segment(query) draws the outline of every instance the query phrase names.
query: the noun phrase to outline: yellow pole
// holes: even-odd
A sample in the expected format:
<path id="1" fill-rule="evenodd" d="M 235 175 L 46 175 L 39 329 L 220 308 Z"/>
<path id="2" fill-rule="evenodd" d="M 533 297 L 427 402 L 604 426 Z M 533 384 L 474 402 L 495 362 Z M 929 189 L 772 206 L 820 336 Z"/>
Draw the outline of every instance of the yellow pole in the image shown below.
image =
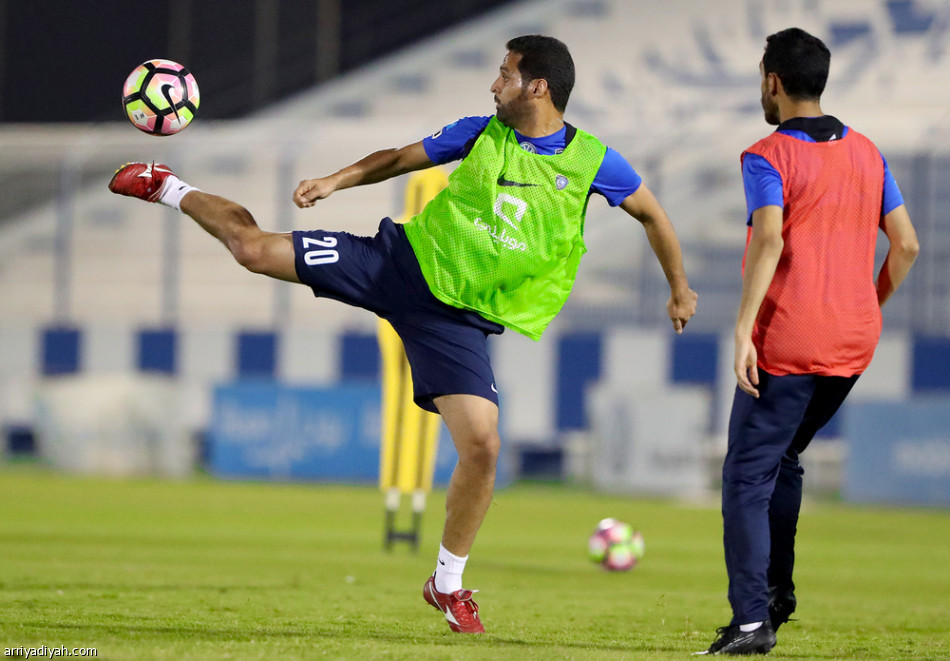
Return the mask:
<path id="1" fill-rule="evenodd" d="M 414 405 L 411 372 L 401 340 L 388 322 L 379 319 L 378 336 L 382 360 L 382 423 L 380 475 L 380 487 L 386 496 L 386 530 L 385 545 L 388 550 L 396 540 L 410 541 L 414 548 L 418 549 L 419 531 L 427 494 L 431 492 L 440 424 L 439 416 Z M 441 169 L 433 168 L 411 174 L 406 187 L 404 213 L 397 222 L 406 222 L 421 211 L 427 203 L 448 184 L 447 176 Z M 412 495 L 413 526 L 412 531 L 396 531 L 395 521 L 402 495 Z"/>

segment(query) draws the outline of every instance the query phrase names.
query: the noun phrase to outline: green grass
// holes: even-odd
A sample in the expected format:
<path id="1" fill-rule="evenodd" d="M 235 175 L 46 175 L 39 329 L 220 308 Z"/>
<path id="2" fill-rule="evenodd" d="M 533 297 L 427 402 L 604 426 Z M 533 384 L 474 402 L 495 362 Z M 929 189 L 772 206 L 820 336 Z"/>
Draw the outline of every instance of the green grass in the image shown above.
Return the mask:
<path id="1" fill-rule="evenodd" d="M 101 659 L 241 659 L 682 659 L 706 646 L 729 617 L 717 502 L 699 505 L 598 495 L 574 488 L 526 484 L 498 491 L 466 571 L 466 586 L 480 588 L 479 601 L 487 636 L 451 634 L 441 616 L 423 602 L 420 587 L 434 566 L 444 494 L 431 496 L 419 555 L 402 546 L 390 554 L 382 551 L 382 496 L 368 487 L 217 482 L 206 478 L 181 483 L 65 477 L 29 467 L 0 469 L 0 647 L 96 647 Z M 807 503 L 800 527 L 797 573 L 800 621 L 784 626 L 771 657 L 803 659 L 950 659 L 950 515 L 947 511 L 857 507 L 831 503 Z M 614 575 L 600 570 L 585 558 L 587 534 L 604 515 L 626 519 L 644 532 L 648 551 L 639 568 Z"/>

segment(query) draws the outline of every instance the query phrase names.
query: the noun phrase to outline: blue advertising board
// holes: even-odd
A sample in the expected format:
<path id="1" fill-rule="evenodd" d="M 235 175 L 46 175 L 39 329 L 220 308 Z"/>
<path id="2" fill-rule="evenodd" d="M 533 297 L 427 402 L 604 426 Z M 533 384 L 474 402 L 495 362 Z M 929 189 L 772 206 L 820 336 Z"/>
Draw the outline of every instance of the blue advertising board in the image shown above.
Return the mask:
<path id="1" fill-rule="evenodd" d="M 373 483 L 378 479 L 380 456 L 380 389 L 378 385 L 348 384 L 325 388 L 287 386 L 272 382 L 249 381 L 219 386 L 214 390 L 212 418 L 209 433 L 209 460 L 211 472 L 218 477 Z M 455 461 L 455 454 L 449 440 L 449 448 L 439 448 L 440 465 L 436 470 L 436 482 L 447 482 Z"/>
<path id="2" fill-rule="evenodd" d="M 950 505 L 950 397 L 934 397 L 902 402 L 872 403 L 851 403 L 844 412 L 843 430 L 848 446 L 843 495 L 848 500 L 857 502 L 931 505 Z"/>

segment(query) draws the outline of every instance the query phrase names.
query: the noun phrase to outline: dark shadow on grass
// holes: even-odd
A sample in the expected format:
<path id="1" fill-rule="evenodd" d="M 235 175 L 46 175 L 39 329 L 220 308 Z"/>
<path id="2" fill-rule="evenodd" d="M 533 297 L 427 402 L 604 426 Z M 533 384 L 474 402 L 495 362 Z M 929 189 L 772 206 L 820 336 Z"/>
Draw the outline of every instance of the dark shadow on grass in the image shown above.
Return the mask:
<path id="1" fill-rule="evenodd" d="M 353 626 L 366 626 L 365 623 L 317 624 L 294 627 L 238 627 L 230 628 L 191 626 L 167 626 L 136 623 L 120 623 L 98 624 L 33 621 L 18 621 L 18 628 L 52 632 L 61 631 L 81 631 L 88 639 L 102 640 L 108 637 L 121 637 L 130 633 L 174 636 L 175 640 L 190 639 L 212 642 L 232 643 L 246 641 L 260 643 L 268 638 L 281 639 L 313 639 L 368 640 L 389 643 L 437 645 L 447 647 L 466 646 L 488 648 L 536 648 L 594 650 L 625 652 L 683 652 L 675 647 L 662 647 L 655 645 L 638 645 L 635 639 L 629 643 L 586 641 L 582 642 L 568 642 L 553 640 L 524 639 L 500 634 L 488 634 L 477 636 L 465 636 L 441 632 L 437 634 L 401 634 L 390 631 L 372 630 L 353 635 Z"/>
<path id="2" fill-rule="evenodd" d="M 325 629 L 316 626 L 257 628 L 237 627 L 231 628 L 219 627 L 150 625 L 138 623 L 123 623 L 117 622 L 97 624 L 70 622 L 52 622 L 23 620 L 17 623 L 22 629 L 31 627 L 41 630 L 57 631 L 62 630 L 81 631 L 93 634 L 120 636 L 124 634 L 133 633 L 169 634 L 179 638 L 192 638 L 210 641 L 218 640 L 231 642 L 243 640 L 258 640 L 262 637 L 285 638 L 304 638 L 315 635 L 339 635 L 346 625 L 334 625 Z"/>
<path id="3" fill-rule="evenodd" d="M 40 583 L 0 582 L 0 591 L 29 591 L 33 592 L 45 590 L 69 590 L 116 593 L 131 592 L 178 591 L 189 591 L 198 592 L 207 591 L 223 593 L 231 591 L 250 590 L 255 591 L 278 590 L 286 590 L 291 582 L 259 584 L 200 585 L 192 583 L 186 584 L 140 584 L 118 583 L 113 584 L 89 581 L 57 582 L 53 581 Z"/>

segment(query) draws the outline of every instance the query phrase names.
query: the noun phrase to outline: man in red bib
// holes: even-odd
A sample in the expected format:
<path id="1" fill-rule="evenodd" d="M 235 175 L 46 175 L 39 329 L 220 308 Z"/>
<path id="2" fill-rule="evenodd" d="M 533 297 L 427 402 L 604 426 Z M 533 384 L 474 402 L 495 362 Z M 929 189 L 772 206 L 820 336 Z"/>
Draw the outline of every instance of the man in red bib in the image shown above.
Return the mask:
<path id="1" fill-rule="evenodd" d="M 711 654 L 766 654 L 776 644 L 775 631 L 797 607 L 792 578 L 795 535 L 801 502 L 803 470 L 798 459 L 818 430 L 832 417 L 872 358 L 881 330 L 881 308 L 907 275 L 919 250 L 916 234 L 886 161 L 869 139 L 822 112 L 819 101 L 829 74 L 830 54 L 824 42 L 796 27 L 769 36 L 760 66 L 762 103 L 766 121 L 778 129 L 742 153 L 742 169 L 748 209 L 748 237 L 743 266 L 743 289 L 735 331 L 735 371 L 738 382 L 729 425 L 728 449 L 723 468 L 722 506 L 725 554 L 733 619 L 707 651 Z M 889 252 L 875 281 L 874 260 L 878 228 L 883 230 L 889 241 Z"/>

